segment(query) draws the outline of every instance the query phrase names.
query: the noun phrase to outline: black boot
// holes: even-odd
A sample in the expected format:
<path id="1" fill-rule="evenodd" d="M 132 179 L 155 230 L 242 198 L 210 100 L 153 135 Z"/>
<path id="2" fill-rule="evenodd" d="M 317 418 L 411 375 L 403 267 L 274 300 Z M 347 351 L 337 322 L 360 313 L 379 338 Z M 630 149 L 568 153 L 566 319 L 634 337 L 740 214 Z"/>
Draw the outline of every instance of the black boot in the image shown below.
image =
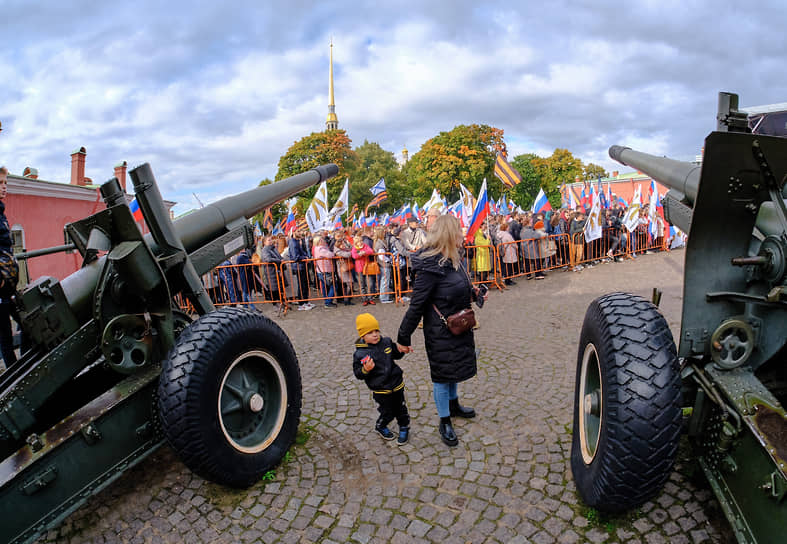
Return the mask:
<path id="1" fill-rule="evenodd" d="M 455 433 L 451 423 L 450 417 L 444 417 L 440 418 L 439 431 L 442 441 L 447 445 L 452 447 L 458 445 L 458 439 Z"/>
<path id="2" fill-rule="evenodd" d="M 474 410 L 471 408 L 464 407 L 459 404 L 458 398 L 449 401 L 450 415 L 452 416 L 466 418 L 474 418 L 476 414 Z"/>

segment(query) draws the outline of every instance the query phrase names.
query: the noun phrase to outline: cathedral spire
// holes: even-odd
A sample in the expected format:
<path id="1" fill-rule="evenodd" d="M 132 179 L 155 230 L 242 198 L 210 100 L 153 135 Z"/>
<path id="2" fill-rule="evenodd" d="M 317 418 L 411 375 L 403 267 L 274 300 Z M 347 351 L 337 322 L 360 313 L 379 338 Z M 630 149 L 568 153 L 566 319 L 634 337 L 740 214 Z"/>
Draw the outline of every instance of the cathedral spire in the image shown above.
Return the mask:
<path id="1" fill-rule="evenodd" d="M 331 39 L 330 48 L 330 56 L 329 79 L 329 105 L 328 107 L 329 111 L 326 122 L 326 130 L 334 130 L 338 129 L 338 119 L 335 112 L 333 77 L 333 70 L 332 51 L 333 45 Z"/>

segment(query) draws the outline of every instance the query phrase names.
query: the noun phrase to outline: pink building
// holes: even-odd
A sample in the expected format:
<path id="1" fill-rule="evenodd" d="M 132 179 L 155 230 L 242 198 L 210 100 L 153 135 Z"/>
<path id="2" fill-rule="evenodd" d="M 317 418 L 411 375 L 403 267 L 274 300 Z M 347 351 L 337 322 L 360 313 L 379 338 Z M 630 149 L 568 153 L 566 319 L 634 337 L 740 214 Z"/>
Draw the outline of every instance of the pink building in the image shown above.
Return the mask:
<path id="1" fill-rule="evenodd" d="M 5 200 L 7 217 L 12 231 L 21 231 L 25 251 L 64 245 L 64 225 L 82 219 L 105 208 L 98 185 L 94 185 L 91 179 L 85 176 L 86 150 L 83 146 L 72 153 L 71 179 L 69 184 L 39 180 L 36 168 L 26 167 L 21 176 L 9 172 L 8 181 L 8 194 Z M 27 260 L 28 277 L 52 276 L 60 280 L 77 270 L 81 265 L 81 256 L 77 251 L 56 253 Z M 116 177 L 125 190 L 127 165 L 124 161 L 114 167 L 114 172 L 104 178 Z M 145 234 L 148 230 L 144 222 L 139 222 L 140 227 Z M 175 202 L 165 202 L 170 210 Z M 131 201 L 134 195 L 127 195 L 127 201 Z"/>

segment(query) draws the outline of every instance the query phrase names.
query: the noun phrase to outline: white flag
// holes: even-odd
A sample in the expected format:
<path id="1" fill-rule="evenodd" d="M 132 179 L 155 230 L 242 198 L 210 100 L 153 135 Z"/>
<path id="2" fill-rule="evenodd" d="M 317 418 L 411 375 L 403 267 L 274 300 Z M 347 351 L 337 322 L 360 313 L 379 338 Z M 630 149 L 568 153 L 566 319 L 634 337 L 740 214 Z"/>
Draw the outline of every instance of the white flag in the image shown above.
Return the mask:
<path id="1" fill-rule="evenodd" d="M 335 204 L 331 210 L 329 215 L 334 218 L 343 214 L 348 211 L 349 193 L 349 182 L 348 177 L 345 182 L 344 186 Z"/>
<path id="2" fill-rule="evenodd" d="M 311 232 L 314 233 L 323 228 L 326 220 L 328 220 L 327 205 L 328 198 L 327 187 L 327 182 L 323 181 L 320 185 L 306 213 L 306 218 L 308 226 Z"/>
<path id="3" fill-rule="evenodd" d="M 428 202 L 423 205 L 423 209 L 426 211 L 433 207 L 440 209 L 443 207 L 443 200 L 440 195 L 436 188 L 433 188 L 432 194 Z"/>
<path id="4" fill-rule="evenodd" d="M 640 197 L 641 193 L 641 185 L 635 191 L 634 195 L 626 212 L 623 219 L 623 223 L 630 232 L 634 232 L 634 231 L 639 223 Z"/>
<path id="5" fill-rule="evenodd" d="M 600 198 L 594 198 L 591 207 L 591 209 L 584 227 L 585 240 L 588 242 L 598 239 L 602 237 L 602 228 L 600 214 Z"/>

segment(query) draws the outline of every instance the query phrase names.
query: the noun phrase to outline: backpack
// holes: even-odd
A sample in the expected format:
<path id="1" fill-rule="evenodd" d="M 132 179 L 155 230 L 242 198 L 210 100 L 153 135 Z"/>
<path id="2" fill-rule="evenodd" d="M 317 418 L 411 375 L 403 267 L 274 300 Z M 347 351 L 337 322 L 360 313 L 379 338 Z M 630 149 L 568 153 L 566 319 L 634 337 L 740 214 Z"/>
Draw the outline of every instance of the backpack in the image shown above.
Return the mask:
<path id="1" fill-rule="evenodd" d="M 3 285 L 0 288 L 0 298 L 6 299 L 11 297 L 14 293 L 19 279 L 19 266 L 11 251 L 4 249 L 0 249 L 0 277 L 3 281 Z"/>

